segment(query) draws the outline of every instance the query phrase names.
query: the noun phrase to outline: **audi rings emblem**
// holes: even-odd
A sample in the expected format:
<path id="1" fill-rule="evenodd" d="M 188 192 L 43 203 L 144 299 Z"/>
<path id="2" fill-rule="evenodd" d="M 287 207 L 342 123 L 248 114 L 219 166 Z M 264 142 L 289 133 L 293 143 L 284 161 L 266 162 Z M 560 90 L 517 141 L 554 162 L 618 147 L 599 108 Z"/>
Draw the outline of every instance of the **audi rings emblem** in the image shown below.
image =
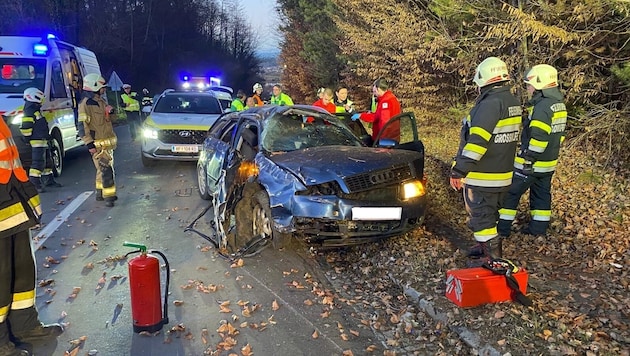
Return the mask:
<path id="1" fill-rule="evenodd" d="M 372 174 L 370 176 L 370 182 L 374 184 L 379 184 L 388 182 L 395 178 L 395 174 L 393 172 L 389 171 L 387 172 L 383 172 Z"/>
<path id="2" fill-rule="evenodd" d="M 188 131 L 179 131 L 179 135 L 182 137 L 190 137 L 192 136 L 192 132 Z"/>

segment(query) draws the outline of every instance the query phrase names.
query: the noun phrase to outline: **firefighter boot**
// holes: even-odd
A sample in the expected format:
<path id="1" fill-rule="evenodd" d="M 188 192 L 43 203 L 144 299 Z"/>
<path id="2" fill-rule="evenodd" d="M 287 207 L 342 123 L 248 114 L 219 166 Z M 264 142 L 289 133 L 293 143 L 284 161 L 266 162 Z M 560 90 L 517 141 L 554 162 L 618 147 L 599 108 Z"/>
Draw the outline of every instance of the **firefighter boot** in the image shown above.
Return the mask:
<path id="1" fill-rule="evenodd" d="M 109 197 L 105 199 L 105 206 L 109 207 L 113 207 L 114 205 L 114 201 L 116 200 L 112 197 Z"/>
<path id="2" fill-rule="evenodd" d="M 9 336 L 9 332 L 8 327 L 6 322 L 2 322 L 0 325 L 0 355 L 5 356 L 28 356 L 31 354 L 27 351 L 16 348 L 14 343 L 10 341 Z"/>
<path id="3" fill-rule="evenodd" d="M 56 338 L 63 333 L 64 329 L 61 325 L 56 323 L 50 324 L 45 325 L 40 323 L 41 324 L 29 330 L 13 333 L 14 340 L 20 343 L 28 343 L 30 344 L 38 342 L 43 342 L 51 340 Z"/>
<path id="4" fill-rule="evenodd" d="M 29 181 L 34 185 L 37 190 L 38 193 L 42 193 L 46 191 L 42 183 L 41 178 L 42 177 L 29 176 Z"/>
<path id="5" fill-rule="evenodd" d="M 498 236 L 485 242 L 479 242 L 478 245 L 482 252 L 482 255 L 476 255 L 477 259 L 472 260 L 467 262 L 467 267 L 471 268 L 476 267 L 480 267 L 491 260 L 498 258 L 502 258 L 502 237 Z"/>
<path id="6" fill-rule="evenodd" d="M 47 175 L 43 175 L 41 178 L 42 184 L 47 187 L 57 187 L 55 188 L 63 187 L 63 185 L 55 180 L 53 174 L 49 174 Z"/>

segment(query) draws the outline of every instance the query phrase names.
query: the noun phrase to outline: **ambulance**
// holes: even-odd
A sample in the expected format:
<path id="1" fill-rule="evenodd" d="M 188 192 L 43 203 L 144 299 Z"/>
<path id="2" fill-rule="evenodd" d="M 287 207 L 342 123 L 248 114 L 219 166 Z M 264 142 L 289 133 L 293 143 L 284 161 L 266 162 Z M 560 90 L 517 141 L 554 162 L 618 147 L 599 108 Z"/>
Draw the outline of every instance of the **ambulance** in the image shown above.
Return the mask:
<path id="1" fill-rule="evenodd" d="M 15 127 L 19 128 L 23 114 L 23 91 L 30 87 L 37 87 L 45 93 L 46 99 L 42 107 L 42 111 L 48 122 L 52 141 L 52 153 L 55 177 L 61 175 L 63 168 L 63 159 L 67 151 L 78 147 L 83 144 L 78 134 L 78 104 L 80 100 L 84 76 L 90 73 L 102 74 L 96 56 L 92 51 L 61 41 L 52 34 L 42 37 L 0 36 L 0 113 L 11 127 L 12 132 L 16 132 Z"/>

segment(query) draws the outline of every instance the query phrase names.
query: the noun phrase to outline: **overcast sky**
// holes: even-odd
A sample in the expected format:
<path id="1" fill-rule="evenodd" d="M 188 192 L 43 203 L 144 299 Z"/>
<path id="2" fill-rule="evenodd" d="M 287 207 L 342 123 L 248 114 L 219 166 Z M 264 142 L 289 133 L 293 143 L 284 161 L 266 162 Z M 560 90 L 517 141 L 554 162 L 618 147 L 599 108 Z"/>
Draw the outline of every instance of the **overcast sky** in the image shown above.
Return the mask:
<path id="1" fill-rule="evenodd" d="M 278 17 L 275 10 L 276 4 L 276 0 L 239 0 L 240 3 L 244 11 L 244 15 L 248 20 L 260 40 L 259 51 L 268 51 L 278 49 L 280 40 L 279 33 L 277 29 L 278 25 Z"/>

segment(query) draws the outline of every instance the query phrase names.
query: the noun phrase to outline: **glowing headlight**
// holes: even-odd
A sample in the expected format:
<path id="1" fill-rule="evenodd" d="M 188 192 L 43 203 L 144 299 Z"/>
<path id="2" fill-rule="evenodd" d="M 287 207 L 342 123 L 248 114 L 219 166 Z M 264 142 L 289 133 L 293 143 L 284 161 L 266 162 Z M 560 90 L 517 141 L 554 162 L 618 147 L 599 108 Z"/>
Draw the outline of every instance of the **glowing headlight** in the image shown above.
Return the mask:
<path id="1" fill-rule="evenodd" d="M 424 185 L 421 181 L 415 180 L 410 182 L 404 183 L 402 188 L 402 200 L 406 200 L 414 198 L 423 196 L 427 193 Z"/>
<path id="2" fill-rule="evenodd" d="M 15 116 L 11 119 L 11 124 L 14 125 L 21 125 L 22 120 L 23 116 L 23 114 L 21 113 Z"/>
<path id="3" fill-rule="evenodd" d="M 158 130 L 148 127 L 144 127 L 143 130 L 143 137 L 150 139 L 157 139 L 158 137 Z"/>
<path id="4" fill-rule="evenodd" d="M 184 82 L 182 85 L 183 88 L 185 89 L 189 89 L 190 87 L 190 83 L 188 82 Z"/>

